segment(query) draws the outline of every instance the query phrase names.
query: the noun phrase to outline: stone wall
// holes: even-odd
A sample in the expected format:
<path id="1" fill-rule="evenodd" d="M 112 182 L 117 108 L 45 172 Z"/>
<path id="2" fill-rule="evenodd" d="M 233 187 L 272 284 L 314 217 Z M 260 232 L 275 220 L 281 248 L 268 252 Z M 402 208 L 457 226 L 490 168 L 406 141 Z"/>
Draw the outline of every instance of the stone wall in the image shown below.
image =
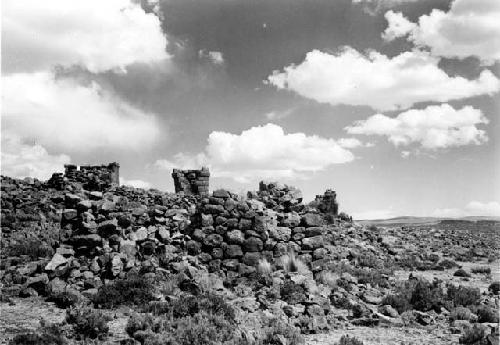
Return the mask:
<path id="1" fill-rule="evenodd" d="M 209 181 L 210 173 L 208 168 L 202 166 L 202 170 L 184 170 L 174 169 L 172 173 L 176 193 L 184 193 L 184 195 L 192 195 L 207 196 L 209 192 Z"/>
<path id="2" fill-rule="evenodd" d="M 317 206 L 318 210 L 324 213 L 329 215 L 338 216 L 338 211 L 339 205 L 336 199 L 336 192 L 330 189 L 327 189 L 323 195 L 317 195 L 314 202 Z"/>
<path id="3" fill-rule="evenodd" d="M 64 174 L 58 173 L 54 173 L 47 183 L 51 186 L 59 190 L 63 189 L 66 182 L 76 182 L 81 183 L 84 189 L 91 191 L 104 191 L 114 186 L 119 186 L 119 164 L 115 162 L 105 165 L 99 165 L 95 166 L 87 165 L 78 167 L 77 165 L 70 164 L 66 164 Z"/>

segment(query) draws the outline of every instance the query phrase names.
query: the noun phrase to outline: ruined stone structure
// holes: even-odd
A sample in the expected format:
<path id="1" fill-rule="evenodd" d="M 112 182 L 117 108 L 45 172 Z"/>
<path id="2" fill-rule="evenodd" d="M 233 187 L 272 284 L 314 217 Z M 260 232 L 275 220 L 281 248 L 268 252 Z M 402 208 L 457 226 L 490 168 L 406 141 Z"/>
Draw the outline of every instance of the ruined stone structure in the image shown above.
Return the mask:
<path id="1" fill-rule="evenodd" d="M 210 173 L 208 167 L 202 167 L 202 170 L 184 170 L 174 169 L 172 173 L 173 181 L 174 179 L 175 192 L 178 193 L 182 192 L 186 195 L 192 195 L 207 196 L 209 192 L 209 181 Z"/>
<path id="2" fill-rule="evenodd" d="M 338 211 L 339 205 L 336 199 L 336 192 L 330 189 L 327 189 L 323 195 L 317 195 L 315 199 L 315 202 L 317 205 L 318 210 L 326 214 L 329 214 L 334 216 L 338 216 Z"/>
<path id="3" fill-rule="evenodd" d="M 119 163 L 113 162 L 107 165 L 98 165 L 94 166 L 88 165 L 78 167 L 78 166 L 71 164 L 64 165 L 65 169 L 64 174 L 60 173 L 54 173 L 48 183 L 48 184 L 57 189 L 63 189 L 66 181 L 77 182 L 81 183 L 86 190 L 95 191 L 103 191 L 114 186 L 119 186 Z"/>

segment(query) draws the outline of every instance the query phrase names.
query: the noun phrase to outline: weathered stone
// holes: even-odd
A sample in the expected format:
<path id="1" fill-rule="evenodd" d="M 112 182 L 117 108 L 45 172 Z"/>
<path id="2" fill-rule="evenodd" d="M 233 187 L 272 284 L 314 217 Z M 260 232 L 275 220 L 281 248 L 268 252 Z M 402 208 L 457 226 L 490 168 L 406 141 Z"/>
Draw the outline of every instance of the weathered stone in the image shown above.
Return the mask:
<path id="1" fill-rule="evenodd" d="M 238 245 L 228 245 L 225 251 L 225 256 L 228 258 L 238 258 L 243 256 L 243 252 L 240 246 Z"/>
<path id="2" fill-rule="evenodd" d="M 117 223 L 116 219 L 112 219 L 114 220 L 107 220 L 98 224 L 98 234 L 103 237 L 108 237 L 115 233 L 117 227 Z"/>
<path id="3" fill-rule="evenodd" d="M 243 257 L 243 263 L 249 266 L 256 266 L 261 258 L 261 254 L 258 252 L 247 252 Z"/>
<path id="4" fill-rule="evenodd" d="M 311 237 L 315 236 L 322 235 L 327 231 L 326 227 L 319 227 L 313 226 L 315 227 L 309 227 L 305 229 L 303 233 L 304 233 L 305 237 Z"/>
<path id="5" fill-rule="evenodd" d="M 45 270 L 48 271 L 53 271 L 58 267 L 65 264 L 70 260 L 60 254 L 56 253 L 52 258 L 50 262 L 45 266 Z"/>
<path id="6" fill-rule="evenodd" d="M 306 227 L 317 227 L 323 225 L 323 220 L 321 216 L 321 215 L 314 213 L 308 213 L 304 215 L 303 215 L 301 219 L 301 223 Z"/>
<path id="7" fill-rule="evenodd" d="M 263 243 L 261 239 L 256 237 L 250 237 L 245 240 L 243 244 L 243 249 L 247 252 L 255 252 L 262 251 L 263 249 Z"/>
<path id="8" fill-rule="evenodd" d="M 186 249 L 189 255 L 196 255 L 200 254 L 201 250 L 201 244 L 198 242 L 193 240 L 186 242 Z"/>
<path id="9" fill-rule="evenodd" d="M 209 214 L 219 214 L 224 212 L 225 210 L 223 205 L 219 205 L 207 204 L 209 205 L 205 205 L 205 212 Z"/>
<path id="10" fill-rule="evenodd" d="M 121 272 L 123 268 L 123 263 L 119 255 L 114 255 L 110 262 L 110 272 L 114 278 L 115 277 L 118 276 Z"/>
<path id="11" fill-rule="evenodd" d="M 230 198 L 230 195 L 228 191 L 221 189 L 217 189 L 219 190 L 215 190 L 212 195 L 217 198 L 222 198 L 227 199 L 225 198 Z"/>
<path id="12" fill-rule="evenodd" d="M 201 225 L 204 227 L 208 226 L 212 226 L 214 223 L 213 216 L 210 214 L 201 214 Z"/>
<path id="13" fill-rule="evenodd" d="M 227 242 L 231 244 L 242 244 L 244 241 L 244 237 L 243 233 L 239 230 L 233 230 L 226 233 Z"/>
<path id="14" fill-rule="evenodd" d="M 216 247 L 220 247 L 220 246 L 223 241 L 223 239 L 221 235 L 217 234 L 211 234 L 207 236 L 206 236 L 203 242 L 204 245 L 211 248 Z"/>
<path id="15" fill-rule="evenodd" d="M 238 226 L 240 230 L 247 230 L 252 228 L 252 220 L 243 218 L 239 220 L 239 226 Z"/>
<path id="16" fill-rule="evenodd" d="M 287 227 L 277 227 L 272 226 L 274 227 L 270 227 L 269 232 L 270 237 L 271 237 L 279 241 L 289 241 L 289 240 L 291 236 L 291 229 Z"/>
<path id="17" fill-rule="evenodd" d="M 323 237 L 321 236 L 313 236 L 315 237 L 311 237 L 302 239 L 302 246 L 301 246 L 303 250 L 313 250 L 322 247 L 324 243 L 323 242 Z"/>
<path id="18" fill-rule="evenodd" d="M 142 227 L 140 228 L 132 234 L 131 239 L 135 241 L 143 241 L 147 239 L 148 237 L 148 232 L 146 228 L 144 227 Z"/>

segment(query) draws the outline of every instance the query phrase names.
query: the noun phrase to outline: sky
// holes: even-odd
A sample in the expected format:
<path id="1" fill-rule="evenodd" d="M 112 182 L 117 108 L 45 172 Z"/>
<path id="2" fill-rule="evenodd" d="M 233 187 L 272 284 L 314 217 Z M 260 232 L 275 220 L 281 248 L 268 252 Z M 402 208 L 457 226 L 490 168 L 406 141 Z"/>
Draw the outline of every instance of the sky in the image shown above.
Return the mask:
<path id="1" fill-rule="evenodd" d="M 2 93 L 1 126 L 1 173 L 8 176 L 47 179 L 67 163 L 80 165 L 119 162 L 122 184 L 173 191 L 171 169 L 211 167 L 211 189 L 225 188 L 239 193 L 258 189 L 259 180 L 275 180 L 301 188 L 306 202 L 330 188 L 336 190 L 341 210 L 359 219 L 376 219 L 407 215 L 449 217 L 480 216 L 500 216 L 499 92 L 500 88 L 500 2 L 494 0 L 135 0 L 3 0 L 2 5 L 1 80 Z"/>

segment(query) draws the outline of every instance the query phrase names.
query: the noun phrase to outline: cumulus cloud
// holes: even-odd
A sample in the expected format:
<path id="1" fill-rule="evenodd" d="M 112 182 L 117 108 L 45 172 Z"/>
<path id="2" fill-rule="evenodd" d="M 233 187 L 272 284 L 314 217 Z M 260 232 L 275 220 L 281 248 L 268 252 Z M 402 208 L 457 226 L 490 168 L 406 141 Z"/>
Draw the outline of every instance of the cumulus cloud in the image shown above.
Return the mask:
<path id="1" fill-rule="evenodd" d="M 153 13 L 145 13 L 138 3 L 127 0 L 93 0 L 77 1 L 55 0 L 46 1 L 32 0 L 3 0 L 2 5 L 2 63 L 4 72 L 30 72 L 50 69 L 54 65 L 70 66 L 76 64 L 83 66 L 92 72 L 100 72 L 113 69 L 123 70 L 126 66 L 135 63 L 147 63 L 167 58 L 165 37 L 161 31 L 159 18 Z"/>
<path id="2" fill-rule="evenodd" d="M 347 132 L 351 134 L 373 135 L 386 136 L 391 143 L 397 146 L 406 146 L 416 142 L 424 149 L 438 149 L 475 144 L 476 145 L 482 144 L 488 140 L 485 130 L 477 128 L 477 125 L 489 123 L 481 111 L 470 106 L 466 106 L 458 110 L 447 104 L 436 106 L 429 106 L 423 109 L 412 109 L 399 114 L 394 119 L 382 114 L 376 114 L 365 120 L 357 121 L 351 126 L 346 127 Z"/>
<path id="3" fill-rule="evenodd" d="M 448 12 L 435 9 L 428 15 L 422 15 L 418 21 L 418 25 L 410 22 L 400 14 L 389 11 L 386 15 L 389 25 L 384 34 L 384 38 L 391 39 L 408 35 L 408 39 L 418 46 L 429 47 L 433 55 L 451 58 L 465 58 L 473 55 L 478 58 L 486 65 L 491 65 L 496 61 L 500 60 L 500 2 L 496 0 L 454 0 Z"/>
<path id="4" fill-rule="evenodd" d="M 438 67 L 439 59 L 423 51 L 415 51 L 405 52 L 392 58 L 373 51 L 366 56 L 347 46 L 336 55 L 314 50 L 308 53 L 304 61 L 298 65 L 292 65 L 285 67 L 283 72 L 275 71 L 266 81 L 280 89 L 291 90 L 304 97 L 323 103 L 328 103 L 333 105 L 344 104 L 358 106 L 366 105 L 379 110 L 388 110 L 405 109 L 416 103 L 432 101 L 443 102 L 486 94 L 490 95 L 498 91 L 500 87 L 500 81 L 488 70 L 483 70 L 476 80 L 469 80 L 459 76 L 451 77 Z"/>
<path id="5" fill-rule="evenodd" d="M 199 57 L 207 59 L 216 65 L 222 65 L 224 64 L 224 60 L 223 55 L 221 52 L 217 51 L 212 51 L 200 50 L 198 53 Z"/>
<path id="6" fill-rule="evenodd" d="M 364 143 L 359 140 L 360 139 L 349 137 L 351 138 L 341 138 L 337 140 L 337 143 L 342 147 L 348 149 L 356 148 L 361 147 L 371 147 L 374 145 L 371 143 Z"/>
<path id="7" fill-rule="evenodd" d="M 448 218 L 456 218 L 470 216 L 493 216 L 500 217 L 500 203 L 495 201 L 485 202 L 471 201 L 463 208 L 453 208 L 437 209 L 433 212 L 433 216 L 437 217 Z"/>
<path id="8" fill-rule="evenodd" d="M 168 160 L 159 160 L 154 164 L 158 167 L 169 170 L 173 168 L 192 168 L 204 165 L 210 166 L 212 175 L 218 177 L 229 177 L 241 182 L 264 178 L 294 178 L 305 177 L 310 173 L 323 170 L 330 165 L 351 162 L 355 156 L 349 151 L 339 145 L 335 140 L 324 138 L 314 135 L 308 136 L 303 133 L 286 133 L 280 126 L 273 124 L 267 124 L 263 126 L 253 127 L 239 134 L 235 134 L 219 131 L 214 131 L 209 135 L 207 145 L 202 153 L 195 155 L 180 153 Z"/>
<path id="9" fill-rule="evenodd" d="M 1 147 L 1 174 L 7 176 L 19 178 L 32 177 L 42 180 L 47 180 L 51 176 L 53 172 L 60 172 L 64 171 L 64 164 L 70 163 L 70 157 L 64 154 L 54 155 L 49 154 L 47 150 L 39 144 L 27 143 L 22 142 L 20 137 L 6 131 L 2 131 Z"/>
<path id="10" fill-rule="evenodd" d="M 364 12 L 372 16 L 376 15 L 380 12 L 393 7 L 398 6 L 405 3 L 409 3 L 418 1 L 420 0 L 351 0 L 355 4 L 362 4 Z"/>
<path id="11" fill-rule="evenodd" d="M 62 151 L 73 151 L 86 152 L 99 148 L 116 148 L 134 150 L 140 150 L 153 144 L 158 136 L 158 128 L 155 118 L 130 105 L 101 88 L 98 84 L 94 83 L 88 86 L 83 86 L 70 79 L 56 79 L 48 72 L 27 73 L 18 73 L 2 77 L 2 124 L 4 129 L 24 139 L 33 140 L 47 148 Z"/>
<path id="12" fill-rule="evenodd" d="M 138 179 L 134 179 L 130 180 L 120 177 L 120 185 L 133 187 L 136 188 L 147 189 L 151 188 L 151 183 Z"/>

